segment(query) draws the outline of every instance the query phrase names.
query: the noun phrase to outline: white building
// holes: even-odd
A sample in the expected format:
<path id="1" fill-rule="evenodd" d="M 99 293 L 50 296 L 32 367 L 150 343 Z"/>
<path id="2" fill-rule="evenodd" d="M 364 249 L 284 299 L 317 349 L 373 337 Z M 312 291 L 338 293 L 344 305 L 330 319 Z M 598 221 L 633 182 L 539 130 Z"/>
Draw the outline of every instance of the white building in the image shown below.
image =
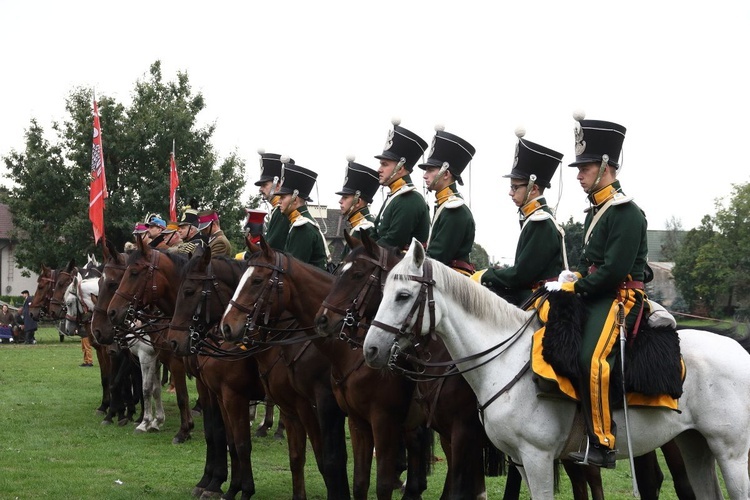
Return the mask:
<path id="1" fill-rule="evenodd" d="M 19 296 L 23 290 L 28 290 L 32 295 L 36 289 L 37 285 L 38 274 L 29 270 L 31 277 L 24 277 L 21 269 L 16 266 L 16 261 L 14 255 L 15 243 L 9 238 L 13 228 L 13 224 L 10 212 L 8 206 L 4 204 L 0 204 L 0 295 L 10 295 Z"/>

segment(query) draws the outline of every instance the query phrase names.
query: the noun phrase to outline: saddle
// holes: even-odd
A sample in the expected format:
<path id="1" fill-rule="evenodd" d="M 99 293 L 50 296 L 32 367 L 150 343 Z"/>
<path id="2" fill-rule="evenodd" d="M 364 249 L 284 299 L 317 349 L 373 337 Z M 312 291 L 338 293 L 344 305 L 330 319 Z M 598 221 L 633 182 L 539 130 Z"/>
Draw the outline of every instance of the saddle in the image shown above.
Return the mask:
<path id="1" fill-rule="evenodd" d="M 628 406 L 664 407 L 678 411 L 677 401 L 681 396 L 685 370 L 680 353 L 679 338 L 675 329 L 670 327 L 650 327 L 647 321 L 642 321 L 638 332 L 628 332 L 625 353 L 625 373 L 622 374 L 619 348 L 610 381 L 611 401 L 614 407 L 622 407 L 623 396 L 622 391 L 624 375 Z M 585 319 L 585 309 L 580 298 L 572 293 L 551 293 L 538 304 L 539 315 L 546 326 L 535 333 L 532 345 L 531 365 L 535 381 L 542 395 L 556 395 L 579 401 L 577 390 L 581 373 L 579 357 L 583 326 Z"/>

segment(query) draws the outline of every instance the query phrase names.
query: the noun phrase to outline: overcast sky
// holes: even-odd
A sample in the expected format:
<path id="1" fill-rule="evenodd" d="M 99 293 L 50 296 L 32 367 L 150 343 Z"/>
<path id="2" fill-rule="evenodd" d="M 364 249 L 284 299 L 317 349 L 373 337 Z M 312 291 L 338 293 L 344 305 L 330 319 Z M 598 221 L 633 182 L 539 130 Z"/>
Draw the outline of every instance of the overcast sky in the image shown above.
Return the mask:
<path id="1" fill-rule="evenodd" d="M 519 230 L 505 175 L 511 170 L 518 124 L 525 126 L 527 139 L 564 153 L 558 219 L 583 221 L 585 198 L 568 163 L 574 160 L 573 111 L 582 108 L 588 118 L 614 121 L 627 127 L 621 180 L 625 191 L 645 210 L 651 229 L 663 229 L 668 218 L 678 217 L 686 230 L 697 226 L 704 214 L 713 213 L 715 199 L 730 195 L 732 183 L 747 183 L 750 173 L 746 149 L 750 140 L 750 70 L 750 2 L 744 1 L 447 2 L 439 1 L 298 1 L 238 2 L 206 1 L 51 2 L 0 0 L 0 43 L 3 69 L 0 84 L 0 155 L 23 148 L 23 135 L 32 117 L 45 126 L 64 117 L 64 99 L 74 86 L 95 86 L 98 92 L 128 103 L 135 80 L 143 78 L 152 62 L 161 59 L 164 79 L 173 80 L 177 71 L 187 71 L 194 89 L 203 93 L 208 106 L 199 117 L 202 123 L 216 122 L 215 146 L 223 157 L 235 150 L 247 163 L 250 182 L 258 178 L 257 148 L 292 156 L 298 163 L 319 173 L 319 200 L 336 208 L 348 153 L 356 155 L 357 161 L 375 168 L 393 116 L 430 143 L 437 123 L 473 144 L 477 151 L 463 190 L 470 200 L 477 224 L 477 241 L 496 259 L 513 256 Z M 546 199 L 556 205 L 561 181 L 557 176 Z M 414 180 L 422 187 L 420 170 Z"/>

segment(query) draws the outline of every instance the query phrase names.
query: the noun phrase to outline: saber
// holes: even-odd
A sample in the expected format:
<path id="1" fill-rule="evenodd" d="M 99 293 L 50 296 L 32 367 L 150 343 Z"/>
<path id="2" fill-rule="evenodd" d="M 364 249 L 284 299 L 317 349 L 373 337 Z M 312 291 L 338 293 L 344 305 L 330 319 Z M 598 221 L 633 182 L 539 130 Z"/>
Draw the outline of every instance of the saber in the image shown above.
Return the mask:
<path id="1" fill-rule="evenodd" d="M 624 412 L 628 454 L 633 490 L 633 495 L 636 499 L 640 497 L 635 471 L 630 428 L 629 424 L 627 396 L 625 385 L 625 358 L 626 336 L 624 306 L 623 302 L 619 302 L 617 315 L 620 337 L 620 342 L 621 352 L 620 352 L 622 376 L 623 406 Z"/>

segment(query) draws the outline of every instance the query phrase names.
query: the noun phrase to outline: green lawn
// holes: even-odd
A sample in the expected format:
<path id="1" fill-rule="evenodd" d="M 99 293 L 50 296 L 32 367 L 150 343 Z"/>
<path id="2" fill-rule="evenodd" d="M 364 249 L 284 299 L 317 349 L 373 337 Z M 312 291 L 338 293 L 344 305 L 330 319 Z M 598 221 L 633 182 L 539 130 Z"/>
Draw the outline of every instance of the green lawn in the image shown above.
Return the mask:
<path id="1" fill-rule="evenodd" d="M 102 418 L 93 412 L 100 402 L 99 368 L 81 368 L 82 356 L 78 338 L 68 338 L 61 344 L 54 329 L 44 328 L 37 334 L 38 344 L 33 346 L 1 344 L 0 349 L 0 499 L 26 499 L 44 497 L 67 499 L 133 499 L 138 498 L 189 499 L 192 488 L 202 474 L 205 451 L 201 418 L 197 418 L 193 439 L 182 445 L 172 445 L 171 440 L 180 425 L 175 396 L 164 391 L 167 420 L 160 433 L 134 435 L 134 425 L 123 427 L 100 425 Z M 253 466 L 257 499 L 290 498 L 291 480 L 285 443 L 270 436 L 253 441 Z M 628 465 L 622 460 L 615 471 L 604 471 L 604 483 L 608 499 L 631 498 Z M 444 455 L 438 445 L 435 453 L 439 459 L 424 496 L 425 500 L 439 498 L 445 474 Z M 306 474 L 308 498 L 325 499 L 323 483 L 309 450 Z M 488 498 L 502 498 L 504 478 L 488 478 Z M 567 477 L 563 474 L 559 499 L 572 498 Z M 668 476 L 660 498 L 676 499 Z M 191 403 L 196 400 L 195 384 L 189 380 Z M 522 498 L 529 499 L 528 492 L 524 489 Z M 370 496 L 374 498 L 374 476 Z M 667 468 L 663 466 L 664 475 L 669 476 Z"/>

